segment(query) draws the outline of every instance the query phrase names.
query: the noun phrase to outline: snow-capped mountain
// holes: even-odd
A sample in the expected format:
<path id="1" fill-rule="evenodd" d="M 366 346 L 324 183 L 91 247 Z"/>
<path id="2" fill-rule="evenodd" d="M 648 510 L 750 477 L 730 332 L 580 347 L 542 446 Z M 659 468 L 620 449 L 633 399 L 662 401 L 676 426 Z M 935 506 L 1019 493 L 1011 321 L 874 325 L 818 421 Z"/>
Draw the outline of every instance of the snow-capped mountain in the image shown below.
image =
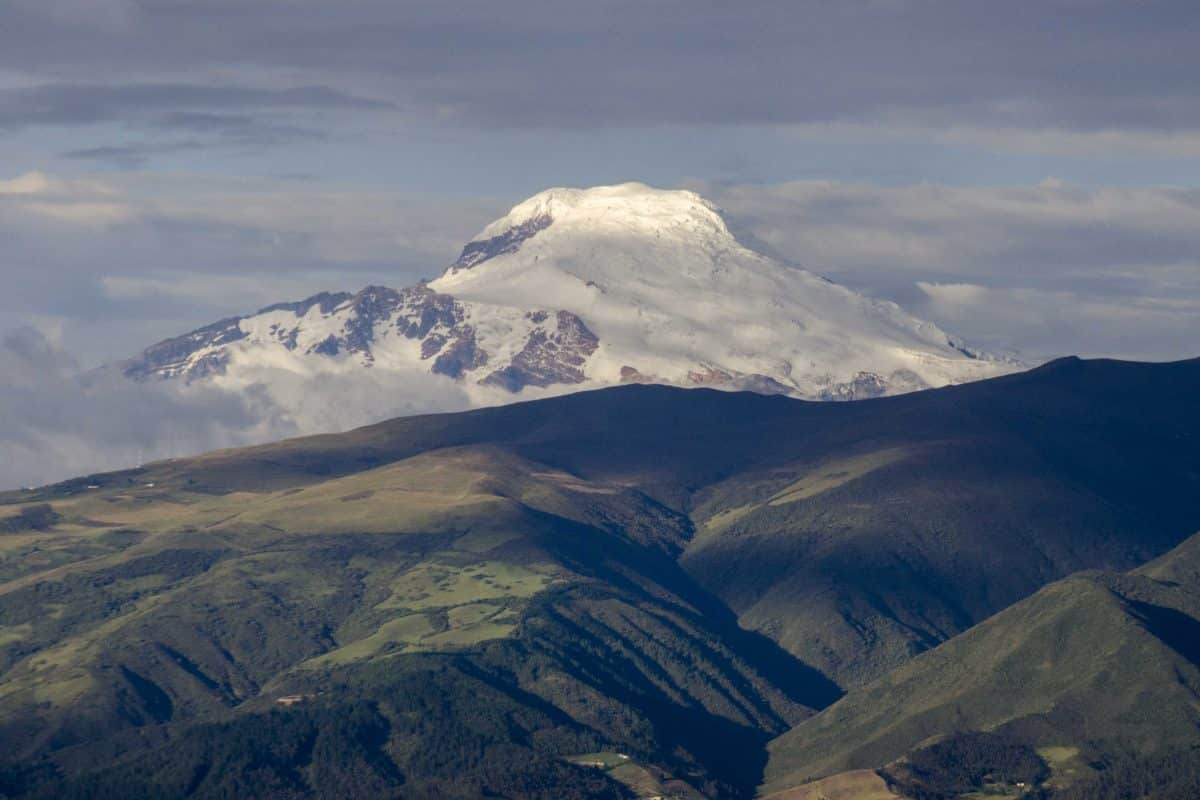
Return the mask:
<path id="1" fill-rule="evenodd" d="M 893 303 L 873 300 L 751 248 L 734 236 L 720 210 L 693 192 L 659 190 L 635 183 L 588 189 L 550 189 L 527 199 L 479 233 L 436 281 L 399 290 L 371 286 L 358 293 L 320 294 L 300 302 L 274 305 L 247 316 L 228 319 L 153 346 L 121 367 L 129 378 L 202 381 L 229 388 L 287 383 L 287 376 L 343 375 L 367 370 L 402 373 L 423 386 L 437 382 L 458 388 L 470 406 L 629 381 L 787 393 L 801 398 L 840 400 L 882 395 L 985 378 L 1015 369 L 1015 365 L 967 350 L 934 325 L 911 316 Z M 407 408 L 402 389 L 392 388 L 397 412 Z M 287 409 L 287 392 L 276 387 L 272 397 Z"/>

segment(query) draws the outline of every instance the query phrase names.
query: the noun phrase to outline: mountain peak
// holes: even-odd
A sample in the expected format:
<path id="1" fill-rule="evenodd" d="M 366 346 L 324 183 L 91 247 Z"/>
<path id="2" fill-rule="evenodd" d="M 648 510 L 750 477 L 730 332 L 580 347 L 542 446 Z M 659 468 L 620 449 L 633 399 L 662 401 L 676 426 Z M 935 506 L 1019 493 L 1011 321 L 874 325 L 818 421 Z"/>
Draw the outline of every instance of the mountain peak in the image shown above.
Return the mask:
<path id="1" fill-rule="evenodd" d="M 273 385 L 289 414 L 310 403 L 309 395 L 288 389 L 292 377 L 360 374 L 359 370 L 423 377 L 424 389 L 404 377 L 406 396 L 452 392 L 456 402 L 477 405 L 502 402 L 521 392 L 558 391 L 633 382 L 715 387 L 836 400 L 870 397 L 989 377 L 1015 368 L 965 350 L 935 325 L 913 317 L 893 303 L 868 298 L 772 256 L 732 231 L 720 208 L 694 192 L 626 183 L 588 188 L 551 188 L 527 198 L 480 232 L 438 280 L 399 290 L 371 286 L 356 294 L 321 294 L 300 303 L 278 303 L 250 316 L 232 318 L 154 346 L 123 369 L 129 377 L 205 379 L 230 387 Z M 340 406 L 321 418 L 341 419 Z"/>
<path id="2" fill-rule="evenodd" d="M 730 247 L 736 244 L 722 213 L 714 204 L 692 191 L 658 189 L 636 181 L 622 184 L 581 189 L 560 187 L 544 190 L 515 205 L 506 215 L 489 224 L 466 245 L 460 257 L 446 272 L 451 275 L 496 257 L 516 252 L 525 242 L 552 225 L 571 236 L 632 242 L 663 238 Z"/>
<path id="3" fill-rule="evenodd" d="M 632 220 L 659 221 L 682 215 L 705 221 L 724 230 L 724 221 L 719 210 L 709 201 L 692 191 L 659 189 L 640 182 L 628 182 L 621 184 L 581 188 L 556 187 L 544 190 L 515 205 L 506 216 L 488 225 L 477 238 L 488 238 L 534 218 L 548 216 L 554 219 L 584 219 L 597 222 L 607 219 L 626 221 Z"/>

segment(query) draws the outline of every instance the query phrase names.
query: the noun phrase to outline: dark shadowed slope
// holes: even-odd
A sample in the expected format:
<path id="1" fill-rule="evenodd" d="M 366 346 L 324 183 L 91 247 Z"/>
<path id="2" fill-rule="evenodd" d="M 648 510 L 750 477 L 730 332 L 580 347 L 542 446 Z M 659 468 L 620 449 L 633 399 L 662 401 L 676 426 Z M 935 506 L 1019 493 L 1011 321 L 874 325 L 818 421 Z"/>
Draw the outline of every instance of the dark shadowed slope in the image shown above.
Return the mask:
<path id="1" fill-rule="evenodd" d="M 752 791 L 762 777 L 765 741 L 839 697 L 838 687 L 859 686 L 1069 573 L 1088 568 L 1127 569 L 1163 553 L 1200 526 L 1200 361 L 1153 365 L 1070 359 L 1022 375 L 913 395 L 847 404 L 815 404 L 759 395 L 632 386 L 474 412 L 396 420 L 351 432 L 182 459 L 0 497 L 0 738 L 23 760 L 0 778 L 24 792 L 41 781 L 96 796 L 141 774 L 150 795 L 173 781 L 196 781 L 196 797 L 232 791 L 257 792 L 271 780 L 293 788 L 277 796 L 315 796 L 344 778 L 413 793 L 489 791 L 552 798 L 579 780 L 569 757 L 617 747 L 666 781 L 680 778 L 724 797 Z M 238 761 L 220 742 L 269 721 L 293 747 Z M 319 748 L 308 732 L 351 710 L 362 726 Z M 297 717 L 274 701 L 290 693 L 304 696 Z M 176 742 L 195 735 L 212 746 L 179 751 Z M 521 788 L 534 764 L 550 783 Z M 91 776 L 98 758 L 117 771 Z M 622 790 L 602 779 L 597 792 Z"/>
<path id="2" fill-rule="evenodd" d="M 845 686 L 859 685 L 1064 575 L 1085 568 L 1127 569 L 1168 549 L 1200 524 L 1200 360 L 1158 365 L 1066 359 L 1024 374 L 953 388 L 848 404 L 811 404 L 778 397 L 634 386 L 461 414 L 400 419 L 337 436 L 320 436 L 155 465 L 134 476 L 116 474 L 100 482 L 135 480 L 188 491 L 285 490 L 451 446 L 487 445 L 583 478 L 630 486 L 688 517 L 696 532 L 681 558 L 684 568 L 734 609 L 743 624 L 767 634 Z M 63 487 L 38 496 L 52 500 Z"/>
<path id="3" fill-rule="evenodd" d="M 1129 574 L 1086 572 L 1049 585 L 1034 595 L 862 688 L 773 742 L 765 791 L 779 790 L 826 774 L 884 766 L 930 740 L 959 732 L 1000 730 L 1012 741 L 1054 753 L 1084 753 L 1090 756 L 1129 749 L 1146 752 L 1200 742 L 1200 537 L 1199 533 L 1167 555 Z"/>
<path id="4" fill-rule="evenodd" d="M 683 566 L 736 610 L 744 625 L 763 631 L 846 686 L 860 685 L 1060 577 L 1084 568 L 1127 569 L 1163 551 L 1200 526 L 1200 361 L 1158 366 L 1067 360 L 1022 375 L 969 386 L 832 409 L 824 419 L 796 419 L 790 431 L 774 434 L 794 443 L 793 459 L 744 470 L 695 494 L 689 513 L 698 530 L 682 559 Z"/>

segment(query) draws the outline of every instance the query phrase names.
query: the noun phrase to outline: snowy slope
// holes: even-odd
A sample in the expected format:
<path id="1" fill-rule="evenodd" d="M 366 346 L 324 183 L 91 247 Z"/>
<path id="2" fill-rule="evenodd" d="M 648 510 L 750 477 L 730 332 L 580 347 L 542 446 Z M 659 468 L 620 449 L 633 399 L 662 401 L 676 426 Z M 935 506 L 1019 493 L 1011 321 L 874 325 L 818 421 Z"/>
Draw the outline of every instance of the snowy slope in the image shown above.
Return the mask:
<path id="1" fill-rule="evenodd" d="M 323 427 L 344 428 L 352 401 L 320 404 L 297 382 L 367 375 L 387 394 L 370 403 L 381 414 L 493 403 L 635 380 L 775 392 L 813 399 L 855 399 L 979 379 L 1015 369 L 1015 365 L 968 352 L 934 325 L 907 314 L 895 304 L 873 300 L 742 245 L 732 233 L 719 210 L 693 192 L 659 190 L 633 183 L 610 187 L 547 190 L 519 204 L 465 245 L 461 257 L 432 283 L 398 290 L 372 286 L 356 294 L 324 294 L 221 322 L 151 347 L 122 368 L 131 379 L 181 379 L 231 388 L 262 387 L 285 412 Z"/>
<path id="2" fill-rule="evenodd" d="M 585 321 L 601 343 L 587 367 L 588 378 L 601 383 L 616 382 L 635 371 L 649 380 L 679 384 L 751 382 L 804 397 L 827 399 L 900 391 L 977 379 L 1012 368 L 963 350 L 935 325 L 912 317 L 894 304 L 871 300 L 801 269 L 786 266 L 737 242 L 718 209 L 691 191 L 658 191 L 638 183 L 584 190 L 552 189 L 530 198 L 481 232 L 459 261 L 430 287 L 466 302 L 514 306 L 537 304 L 571 311 Z M 528 231 L 523 241 L 512 241 L 511 231 Z M 486 258 L 489 241 L 500 245 Z"/>

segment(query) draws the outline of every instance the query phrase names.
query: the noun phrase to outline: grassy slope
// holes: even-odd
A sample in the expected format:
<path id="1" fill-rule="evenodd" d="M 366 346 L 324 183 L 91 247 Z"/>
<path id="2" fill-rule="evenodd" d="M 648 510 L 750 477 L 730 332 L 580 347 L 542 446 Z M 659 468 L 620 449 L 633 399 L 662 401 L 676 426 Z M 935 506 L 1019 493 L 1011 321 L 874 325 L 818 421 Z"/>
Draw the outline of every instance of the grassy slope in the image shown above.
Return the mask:
<path id="1" fill-rule="evenodd" d="M 796 423 L 794 460 L 741 471 L 697 493 L 690 513 L 698 532 L 681 560 L 686 569 L 734 608 L 744 625 L 762 631 L 848 688 L 862 685 L 1056 579 L 1085 568 L 1125 570 L 1169 548 L 1200 525 L 1200 415 L 1195 414 L 1200 366 L 1195 362 L 1157 367 L 1064 361 L 1029 374 L 955 389 L 855 405 L 815 429 Z"/>
<path id="2" fill-rule="evenodd" d="M 1162 558 L 1131 574 L 1085 573 L 1051 584 L 1034 595 L 846 697 L 772 743 L 765 792 L 776 791 L 825 774 L 883 766 L 929 740 L 954 731 L 1002 729 L 1051 755 L 1113 745 L 1143 750 L 1195 742 L 1200 721 L 1200 569 L 1200 533 Z"/>
<path id="3" fill-rule="evenodd" d="M 837 696 L 834 688 L 766 641 L 738 629 L 732 615 L 693 583 L 673 560 L 690 531 L 685 519 L 625 486 L 588 482 L 489 447 L 442 449 L 350 475 L 223 493 L 193 490 L 184 480 L 112 480 L 100 489 L 56 489 L 54 526 L 0 540 L 0 547 L 61 554 L 0 585 L 0 631 L 4 640 L 0 692 L 0 739 L 31 758 L 47 752 L 65 773 L 96 761 L 98 741 L 138 759 L 129 732 L 172 739 L 192 723 L 265 713 L 280 695 L 320 696 L 376 663 L 407 663 L 427 653 L 463 653 L 503 699 L 572 731 L 567 745 L 524 744 L 534 754 L 579 752 L 579 742 L 620 745 L 669 770 L 726 793 L 753 785 L 762 767 L 764 740 Z M 439 724 L 452 731 L 466 712 L 449 708 Z M 404 717 L 395 711 L 385 726 L 399 731 Z M 419 766 L 404 771 L 408 782 L 425 778 Z M 721 749 L 705 739 L 714 730 L 722 733 Z M 346 704 L 336 692 L 322 703 Z"/>
<path id="4" fill-rule="evenodd" d="M 858 770 L 834 775 L 770 795 L 764 800 L 892 800 L 899 796 L 890 790 L 886 782 L 874 770 Z"/>
<path id="5" fill-rule="evenodd" d="M 959 387 L 861 403 L 812 405 L 783 398 L 635 386 L 462 414 L 396 420 L 342 435 L 310 438 L 154 465 L 140 472 L 86 479 L 20 499 L 54 500 L 92 480 L 105 485 L 155 483 L 158 490 L 287 492 L 441 449 L 468 446 L 541 464 L 547 472 L 578 478 L 606 487 L 630 487 L 689 519 L 697 534 L 681 557 L 684 568 L 735 611 L 745 626 L 763 632 L 843 686 L 859 686 L 1057 579 L 1084 568 L 1125 570 L 1170 548 L 1200 525 L 1200 414 L 1200 361 L 1155 365 L 1067 359 L 1025 374 Z M 646 523 L 641 536 L 654 536 L 655 524 Z M 564 507 L 585 496 L 575 491 Z"/>
<path id="6" fill-rule="evenodd" d="M 462 414 L 396 420 L 352 432 L 182 459 L 0 497 L 0 614 L 0 735 L 29 752 L 71 753 L 103 738 L 170 736 L 184 722 L 263 712 L 281 692 L 327 685 L 379 661 L 401 663 L 439 653 L 503 653 L 496 683 L 531 703 L 549 703 L 601 744 L 636 750 L 646 761 L 729 787 L 754 783 L 763 760 L 757 744 L 838 693 L 802 662 L 812 663 L 844 685 L 859 685 L 1065 574 L 1086 567 L 1126 568 L 1162 552 L 1200 524 L 1200 418 L 1195 412 L 1200 362 L 1149 365 L 1070 361 L 997 381 L 864 403 L 811 405 L 781 398 L 635 386 Z M 801 657 L 800 662 L 736 626 L 735 617 Z"/>

